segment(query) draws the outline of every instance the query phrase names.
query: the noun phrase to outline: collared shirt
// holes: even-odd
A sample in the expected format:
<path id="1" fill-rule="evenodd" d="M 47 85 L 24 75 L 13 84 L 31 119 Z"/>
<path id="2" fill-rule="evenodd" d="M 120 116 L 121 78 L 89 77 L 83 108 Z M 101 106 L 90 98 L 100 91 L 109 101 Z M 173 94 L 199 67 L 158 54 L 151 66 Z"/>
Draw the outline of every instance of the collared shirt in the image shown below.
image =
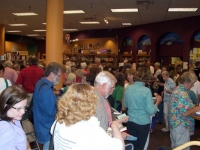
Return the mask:
<path id="1" fill-rule="evenodd" d="M 26 141 L 27 141 L 26 136 L 22 127 L 19 120 L 14 120 L 14 124 L 8 121 L 2 121 L 1 119 L 0 124 L 0 149 L 3 150 L 27 150 L 27 146 Z"/>
<path id="2" fill-rule="evenodd" d="M 136 81 L 134 84 L 128 86 L 125 91 L 124 100 L 124 107 L 129 109 L 128 110 L 129 121 L 136 123 L 140 125 L 145 125 L 150 123 L 150 117 L 151 115 L 156 113 L 157 111 L 157 106 L 153 104 L 152 95 L 150 89 L 144 86 L 145 85 L 141 82 Z"/>
<path id="3" fill-rule="evenodd" d="M 164 85 L 165 89 L 166 87 L 168 91 L 172 92 L 173 90 L 176 86 L 176 83 L 172 80 L 174 79 L 168 78 L 167 82 L 166 80 Z M 167 93 L 164 89 L 164 96 L 163 101 L 170 101 L 171 93 Z"/>
<path id="4" fill-rule="evenodd" d="M 18 77 L 18 75 L 16 71 L 15 70 L 8 67 L 5 67 L 4 73 L 3 77 L 9 80 L 12 84 L 13 85 L 15 85 L 16 81 Z"/>
<path id="5" fill-rule="evenodd" d="M 40 79 L 36 84 L 33 96 L 33 104 L 34 122 L 34 127 L 36 135 L 36 138 L 39 143 L 43 144 L 48 141 L 50 140 L 50 129 L 55 119 L 56 109 L 56 101 L 57 99 L 54 93 L 53 86 L 53 85 L 50 81 L 43 77 L 43 78 Z"/>
<path id="6" fill-rule="evenodd" d="M 187 117 L 182 116 L 182 113 L 187 113 L 187 109 L 188 110 L 194 107 L 194 105 L 187 92 L 187 91 L 181 83 L 180 85 L 176 87 L 176 89 L 172 92 L 171 99 L 171 103 L 170 101 L 171 106 L 170 113 L 170 126 L 173 128 L 178 127 L 176 126 L 180 125 L 184 127 L 188 130 L 193 131 L 194 129 L 194 119 L 190 116 L 185 116 Z"/>
<path id="7" fill-rule="evenodd" d="M 16 84 L 18 84 L 22 85 L 22 88 L 28 93 L 33 93 L 35 85 L 40 78 L 41 80 L 41 77 L 43 77 L 44 70 L 40 68 L 35 65 L 31 65 L 30 67 L 27 67 L 21 70 L 16 82 Z"/>
<path id="8" fill-rule="evenodd" d="M 104 97 L 97 91 L 95 89 L 95 91 L 99 98 L 97 104 L 96 112 L 95 117 L 97 117 L 100 122 L 100 127 L 101 127 L 106 131 L 108 128 L 109 124 L 109 120 L 107 112 L 105 106 L 105 101 L 106 101 Z"/>

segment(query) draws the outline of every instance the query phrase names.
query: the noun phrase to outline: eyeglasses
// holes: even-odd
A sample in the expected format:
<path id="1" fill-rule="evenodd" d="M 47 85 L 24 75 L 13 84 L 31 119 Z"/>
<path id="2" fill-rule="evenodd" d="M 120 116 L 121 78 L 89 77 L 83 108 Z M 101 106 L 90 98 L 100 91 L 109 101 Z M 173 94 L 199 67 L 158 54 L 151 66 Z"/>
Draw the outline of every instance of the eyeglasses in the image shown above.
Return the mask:
<path id="1" fill-rule="evenodd" d="M 55 74 L 60 78 L 61 76 L 61 74 Z"/>
<path id="2" fill-rule="evenodd" d="M 12 108 L 18 111 L 18 112 L 22 110 L 22 108 L 25 112 L 27 109 L 26 105 L 25 107 L 17 108 L 16 108 L 12 106 Z"/>

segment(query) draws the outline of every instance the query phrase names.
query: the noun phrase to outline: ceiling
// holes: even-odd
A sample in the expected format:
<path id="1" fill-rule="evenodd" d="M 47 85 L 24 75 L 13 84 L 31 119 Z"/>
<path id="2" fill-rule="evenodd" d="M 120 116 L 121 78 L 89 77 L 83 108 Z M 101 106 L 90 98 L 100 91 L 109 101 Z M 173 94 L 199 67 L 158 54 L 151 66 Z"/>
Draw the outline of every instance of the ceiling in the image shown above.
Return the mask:
<path id="1" fill-rule="evenodd" d="M 104 29 L 111 29 L 127 27 L 121 24 L 129 22 L 134 26 L 151 23 L 164 21 L 200 15 L 200 3 L 199 0 L 154 0 L 153 4 L 145 5 L 138 4 L 136 0 L 64 0 L 64 10 L 82 10 L 86 13 L 82 14 L 72 14 L 68 15 L 64 14 L 64 19 L 63 28 L 68 29 L 76 29 L 79 31 L 85 30 Z M 19 30 L 22 32 L 16 33 L 11 33 L 19 35 L 26 36 L 29 34 L 34 34 L 39 33 L 39 36 L 33 38 L 41 39 L 45 36 L 45 32 L 38 32 L 32 31 L 38 29 L 44 29 L 47 27 L 41 23 L 46 23 L 46 0 L 0 0 L 0 24 L 5 24 L 6 32 L 10 30 Z M 199 8 L 196 12 L 168 12 L 168 8 L 182 8 L 180 7 L 187 8 L 185 7 L 195 8 Z M 109 9 L 116 9 L 119 8 L 138 8 L 139 12 L 119 13 L 114 13 Z M 37 16 L 21 17 L 17 17 L 11 13 L 28 12 L 28 11 L 33 12 L 38 14 Z M 79 23 L 81 21 L 99 21 L 101 24 L 89 25 L 83 25 Z M 29 26 L 13 27 L 7 24 L 15 24 L 18 23 L 24 23 Z M 108 24 L 104 23 L 104 18 L 108 19 Z M 64 31 L 64 34 L 69 32 Z"/>

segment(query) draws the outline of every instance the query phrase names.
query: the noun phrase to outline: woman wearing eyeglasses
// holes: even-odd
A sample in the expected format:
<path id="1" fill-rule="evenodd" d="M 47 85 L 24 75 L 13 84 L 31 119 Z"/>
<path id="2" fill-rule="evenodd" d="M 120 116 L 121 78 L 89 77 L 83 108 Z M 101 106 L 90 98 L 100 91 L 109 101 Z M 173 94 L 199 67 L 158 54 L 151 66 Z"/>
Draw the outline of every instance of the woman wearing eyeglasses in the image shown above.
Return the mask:
<path id="1" fill-rule="evenodd" d="M 26 136 L 24 132 L 20 123 L 20 119 L 21 120 L 26 108 L 28 95 L 20 88 L 16 86 L 11 86 L 1 92 L 0 99 L 0 145 L 0 149 L 7 150 L 27 150 L 27 145 L 26 140 L 27 142 Z"/>

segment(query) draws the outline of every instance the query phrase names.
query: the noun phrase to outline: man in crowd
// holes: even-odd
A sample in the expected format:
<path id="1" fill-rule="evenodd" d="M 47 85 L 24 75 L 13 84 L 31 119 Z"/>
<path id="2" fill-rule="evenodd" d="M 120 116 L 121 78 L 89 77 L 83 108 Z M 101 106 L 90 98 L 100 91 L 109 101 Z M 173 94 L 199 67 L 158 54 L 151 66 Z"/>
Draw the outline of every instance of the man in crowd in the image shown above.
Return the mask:
<path id="1" fill-rule="evenodd" d="M 96 92 L 99 97 L 99 99 L 97 103 L 97 105 L 95 117 L 97 117 L 100 122 L 100 125 L 106 132 L 108 128 L 112 123 L 112 119 L 111 108 L 109 103 L 107 99 L 109 95 L 111 95 L 113 91 L 115 88 L 115 84 L 117 81 L 115 77 L 110 73 L 106 71 L 102 71 L 96 76 L 94 84 L 94 88 Z M 124 117 L 118 120 L 119 123 L 124 123 L 128 121 L 128 117 Z M 121 132 L 122 134 L 123 139 L 124 139 L 128 136 L 131 136 L 125 132 Z"/>
<path id="2" fill-rule="evenodd" d="M 96 92 L 99 97 L 99 100 L 97 105 L 96 116 L 100 122 L 100 126 L 106 131 L 112 122 L 111 108 L 110 107 L 109 103 L 107 99 L 109 95 L 111 95 L 115 88 L 115 84 L 117 80 L 116 79 L 112 74 L 106 71 L 102 71 L 96 76 L 94 84 L 94 88 Z"/>
<path id="3" fill-rule="evenodd" d="M 50 138 L 50 129 L 55 119 L 56 109 L 56 101 L 57 99 L 54 93 L 54 89 L 53 86 L 57 84 L 58 84 L 60 78 L 62 74 L 62 66 L 55 62 L 51 62 L 47 67 L 44 72 L 44 77 L 39 80 L 36 84 L 34 91 L 33 98 L 33 111 L 34 123 L 34 127 L 36 135 L 36 138 L 40 146 L 40 149 L 47 150 L 48 150 L 49 146 Z"/>
<path id="4" fill-rule="evenodd" d="M 43 76 L 44 70 L 40 68 L 37 66 L 38 62 L 38 58 L 34 55 L 32 56 L 30 56 L 28 61 L 30 66 L 25 68 L 21 70 L 16 82 L 17 85 L 21 87 L 26 91 L 29 96 L 28 103 L 27 101 L 27 106 L 29 106 L 31 102 L 34 90 L 34 88 L 38 80 Z"/>

